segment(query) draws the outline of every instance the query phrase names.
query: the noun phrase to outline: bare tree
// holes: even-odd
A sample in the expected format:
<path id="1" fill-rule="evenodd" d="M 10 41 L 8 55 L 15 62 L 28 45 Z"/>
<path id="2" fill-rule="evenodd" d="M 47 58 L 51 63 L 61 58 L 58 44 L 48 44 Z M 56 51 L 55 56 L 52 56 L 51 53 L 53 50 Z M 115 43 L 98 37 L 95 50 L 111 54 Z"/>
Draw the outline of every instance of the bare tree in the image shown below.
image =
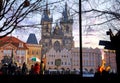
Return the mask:
<path id="1" fill-rule="evenodd" d="M 95 20 L 97 21 L 92 23 L 88 22 L 82 26 L 88 25 L 86 26 L 93 26 L 95 27 L 99 25 L 100 26 L 105 25 L 109 26 L 105 29 L 108 29 L 108 27 L 112 29 L 113 30 L 119 31 L 117 30 L 119 30 L 119 26 L 117 25 L 119 25 L 120 15 L 120 9 L 119 4 L 120 6 L 120 0 L 100 0 L 102 1 L 96 0 L 97 1 L 89 0 L 83 0 L 82 3 L 82 16 L 83 16 L 82 20 L 93 21 L 94 18 Z"/>
<path id="2" fill-rule="evenodd" d="M 120 53 L 120 48 L 119 44 L 120 40 L 120 26 L 119 28 L 120 20 L 120 0 L 93 0 L 95 1 L 91 0 L 83 0 L 82 3 L 82 17 L 83 15 L 82 21 L 86 22 L 85 21 L 87 22 L 85 23 L 82 22 L 82 26 L 84 27 L 85 26 L 92 26 L 92 28 L 96 29 L 98 28 L 100 32 L 102 29 L 102 32 L 106 33 L 105 29 L 106 30 L 109 30 L 106 35 L 109 35 L 110 42 L 111 48 L 107 48 L 110 49 L 114 49 L 116 51 L 116 55 L 117 71 L 118 75 L 120 75 L 120 55 L 119 57 Z M 95 28 L 96 26 L 97 28 Z M 94 20 L 96 21 L 93 21 Z M 102 37 L 102 34 L 101 35 Z"/>
<path id="3" fill-rule="evenodd" d="M 43 4 L 44 2 L 44 0 L 0 0 L 0 38 L 4 37 L 13 32 L 15 29 L 25 27 L 29 27 L 38 26 L 38 24 L 34 24 L 30 25 L 31 24 L 26 25 L 22 25 L 21 22 L 26 19 L 30 17 L 29 16 L 33 14 L 33 13 L 36 14 L 41 12 L 46 5 L 47 4 Z M 48 4 L 48 5 L 51 4 L 58 3 L 64 0 L 58 0 L 60 1 L 53 2 Z"/>

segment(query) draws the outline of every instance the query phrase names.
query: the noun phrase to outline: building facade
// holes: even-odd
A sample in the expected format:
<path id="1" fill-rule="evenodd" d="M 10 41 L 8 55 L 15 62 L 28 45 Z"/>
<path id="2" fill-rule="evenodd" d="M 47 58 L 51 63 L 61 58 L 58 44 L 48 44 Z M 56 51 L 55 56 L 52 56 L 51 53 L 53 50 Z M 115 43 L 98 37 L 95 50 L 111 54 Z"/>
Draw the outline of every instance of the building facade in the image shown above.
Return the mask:
<path id="1" fill-rule="evenodd" d="M 69 51 L 65 48 L 59 52 L 60 51 L 57 52 L 53 49 L 55 48 L 51 48 L 46 54 L 47 55 L 46 60 L 47 60 L 46 67 L 47 70 L 53 69 L 64 70 L 71 70 L 71 59 L 72 59 L 71 55 L 71 51 Z"/>
<path id="2" fill-rule="evenodd" d="M 67 2 L 65 5 L 65 7 L 62 14 L 62 18 L 58 21 L 57 21 L 55 26 L 53 28 L 52 25 L 53 19 L 50 15 L 50 11 L 48 9 L 48 5 L 46 8 L 43 13 L 43 15 L 41 21 L 42 26 L 41 29 L 41 39 L 39 43 L 40 43 L 41 46 L 42 44 L 42 56 L 45 55 L 46 55 L 46 68 L 49 69 L 56 69 L 56 68 L 60 69 L 62 68 L 67 69 L 71 69 L 71 50 L 74 46 L 73 36 L 72 31 L 73 31 L 72 27 L 73 23 L 73 19 L 70 17 L 70 13 L 67 6 Z M 59 63 L 61 64 L 58 64 Z"/>
<path id="3" fill-rule="evenodd" d="M 110 50 L 104 49 L 104 59 L 106 63 L 105 66 L 107 66 L 105 67 L 110 66 L 111 70 L 111 72 L 117 73 L 115 72 L 117 72 L 116 61 L 116 57 L 115 50 Z"/>
<path id="4" fill-rule="evenodd" d="M 28 49 L 25 42 L 22 41 L 15 37 L 11 36 L 7 36 L 5 37 L 0 39 L 0 55 L 1 53 L 0 57 L 0 62 L 3 63 L 1 61 L 4 60 L 2 59 L 6 57 L 7 58 L 13 57 L 13 61 L 17 63 L 19 63 L 17 64 L 21 66 L 24 62 L 27 63 L 27 51 Z M 8 61 L 7 61 L 5 62 L 10 62 Z"/>
<path id="5" fill-rule="evenodd" d="M 30 34 L 27 40 L 26 44 L 28 48 L 27 57 L 27 64 L 29 69 L 30 69 L 32 64 L 33 65 L 37 62 L 35 61 L 30 60 L 33 58 L 38 58 L 41 62 L 41 45 L 39 45 L 36 37 L 34 33 L 30 33 Z"/>
<path id="6" fill-rule="evenodd" d="M 82 60 L 83 64 L 82 62 L 83 66 L 83 70 L 88 72 L 95 73 L 97 68 L 98 68 L 99 65 L 100 67 L 102 60 L 102 56 L 101 49 L 95 48 L 96 49 L 90 48 L 82 48 L 82 58 L 83 62 Z"/>
<path id="7" fill-rule="evenodd" d="M 71 70 L 80 70 L 80 48 L 78 47 L 74 48 L 72 48 L 71 53 L 72 54 L 71 59 Z"/>

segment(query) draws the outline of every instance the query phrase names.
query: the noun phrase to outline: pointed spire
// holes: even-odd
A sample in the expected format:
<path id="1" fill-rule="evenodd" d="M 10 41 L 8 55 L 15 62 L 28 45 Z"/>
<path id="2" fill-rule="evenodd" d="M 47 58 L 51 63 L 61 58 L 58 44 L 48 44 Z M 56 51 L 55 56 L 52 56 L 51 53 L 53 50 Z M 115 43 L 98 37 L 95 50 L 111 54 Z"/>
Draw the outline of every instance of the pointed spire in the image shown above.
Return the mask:
<path id="1" fill-rule="evenodd" d="M 63 14 L 63 18 L 66 22 L 68 20 L 68 16 L 67 5 L 67 1 L 65 4 L 65 8 L 62 14 Z"/>
<path id="2" fill-rule="evenodd" d="M 30 44 L 38 44 L 38 42 L 35 34 L 34 33 L 30 33 L 29 38 L 28 36 L 27 43 Z"/>
<path id="3" fill-rule="evenodd" d="M 61 22 L 71 22 L 72 24 L 73 20 L 70 15 L 70 11 L 69 13 L 67 2 L 65 3 L 65 7 L 63 11 L 62 16 Z"/>
<path id="4" fill-rule="evenodd" d="M 48 9 L 48 0 L 46 2 L 46 8 L 44 9 L 41 21 L 48 21 L 52 22 L 52 18 L 50 18 L 50 9 Z"/>
<path id="5" fill-rule="evenodd" d="M 48 0 L 46 0 L 46 7 L 45 11 L 49 18 L 50 14 L 50 10 L 48 8 Z"/>
<path id="6" fill-rule="evenodd" d="M 48 11 L 48 0 L 46 0 L 46 11 Z"/>
<path id="7" fill-rule="evenodd" d="M 65 4 L 65 10 L 67 13 L 67 1 Z"/>

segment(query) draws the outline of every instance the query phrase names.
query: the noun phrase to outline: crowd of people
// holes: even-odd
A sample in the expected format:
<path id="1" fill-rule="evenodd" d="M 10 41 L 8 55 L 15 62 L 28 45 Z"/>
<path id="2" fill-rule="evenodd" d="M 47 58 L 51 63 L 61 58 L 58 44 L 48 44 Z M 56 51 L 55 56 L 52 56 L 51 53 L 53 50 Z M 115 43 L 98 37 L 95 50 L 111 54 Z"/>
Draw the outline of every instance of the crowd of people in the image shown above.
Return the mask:
<path id="1" fill-rule="evenodd" d="M 44 67 L 43 64 L 42 60 L 41 63 L 37 62 L 35 64 L 31 65 L 31 67 L 29 70 L 26 63 L 25 62 L 21 65 L 23 66 L 18 66 L 17 63 L 13 62 L 9 63 L 10 64 L 7 63 L 3 64 L 0 69 L 0 75 L 35 75 L 44 74 L 44 70 L 42 69 L 45 69 L 41 67 Z"/>

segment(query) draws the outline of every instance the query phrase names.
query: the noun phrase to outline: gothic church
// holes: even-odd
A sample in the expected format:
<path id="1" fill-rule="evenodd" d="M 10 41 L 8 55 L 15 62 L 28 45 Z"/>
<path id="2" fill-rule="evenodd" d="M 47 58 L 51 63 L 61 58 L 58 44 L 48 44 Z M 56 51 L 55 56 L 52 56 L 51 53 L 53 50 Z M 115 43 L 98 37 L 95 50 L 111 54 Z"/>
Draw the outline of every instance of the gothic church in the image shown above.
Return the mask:
<path id="1" fill-rule="evenodd" d="M 40 45 L 42 45 L 42 54 L 44 58 L 45 56 L 47 60 L 46 64 L 46 68 L 47 70 L 52 69 L 65 69 L 63 70 L 71 69 L 71 63 L 72 65 L 71 58 L 72 60 L 71 54 L 71 50 L 74 46 L 73 36 L 73 32 L 71 31 L 73 31 L 72 27 L 73 23 L 73 19 L 70 15 L 70 13 L 68 9 L 67 3 L 65 3 L 65 7 L 62 13 L 62 17 L 61 17 L 59 22 L 53 27 L 52 28 L 53 18 L 55 16 L 51 17 L 50 14 L 50 10 L 49 10 L 47 5 L 44 11 L 41 19 L 41 26 L 42 24 L 41 31 L 41 40 L 39 42 Z"/>

